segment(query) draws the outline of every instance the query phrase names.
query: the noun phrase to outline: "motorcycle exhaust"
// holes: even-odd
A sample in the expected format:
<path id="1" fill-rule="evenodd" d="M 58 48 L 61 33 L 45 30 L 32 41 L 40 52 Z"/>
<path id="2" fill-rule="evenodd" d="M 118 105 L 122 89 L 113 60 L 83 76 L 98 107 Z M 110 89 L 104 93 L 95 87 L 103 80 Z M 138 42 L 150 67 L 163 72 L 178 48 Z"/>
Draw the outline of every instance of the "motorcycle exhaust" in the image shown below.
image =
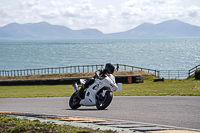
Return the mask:
<path id="1" fill-rule="evenodd" d="M 73 85 L 75 92 L 78 92 L 78 86 L 76 82 L 73 84 Z"/>
<path id="2" fill-rule="evenodd" d="M 74 89 L 76 94 L 81 101 L 83 99 L 79 96 L 78 91 L 78 89 L 79 91 L 78 86 L 76 82 L 74 83 L 73 83 L 72 87 L 73 85 Z"/>

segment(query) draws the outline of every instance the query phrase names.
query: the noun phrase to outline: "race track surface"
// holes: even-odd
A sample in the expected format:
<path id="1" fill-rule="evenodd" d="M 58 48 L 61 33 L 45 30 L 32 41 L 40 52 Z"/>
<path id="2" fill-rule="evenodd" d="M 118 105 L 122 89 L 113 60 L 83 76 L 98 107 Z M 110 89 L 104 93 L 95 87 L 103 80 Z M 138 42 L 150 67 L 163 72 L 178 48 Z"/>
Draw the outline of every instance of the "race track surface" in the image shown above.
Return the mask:
<path id="1" fill-rule="evenodd" d="M 114 96 L 113 100 L 111 104 L 107 109 L 103 110 L 97 110 L 95 106 L 87 107 L 83 106 L 76 110 L 71 110 L 68 104 L 69 97 L 60 97 L 38 98 L 0 98 L 0 112 L 15 112 L 32 113 L 39 114 L 58 115 L 62 115 L 87 117 L 96 118 L 111 119 L 133 121 L 140 122 L 157 124 L 188 128 L 196 129 L 200 129 L 200 97 L 196 96 Z"/>

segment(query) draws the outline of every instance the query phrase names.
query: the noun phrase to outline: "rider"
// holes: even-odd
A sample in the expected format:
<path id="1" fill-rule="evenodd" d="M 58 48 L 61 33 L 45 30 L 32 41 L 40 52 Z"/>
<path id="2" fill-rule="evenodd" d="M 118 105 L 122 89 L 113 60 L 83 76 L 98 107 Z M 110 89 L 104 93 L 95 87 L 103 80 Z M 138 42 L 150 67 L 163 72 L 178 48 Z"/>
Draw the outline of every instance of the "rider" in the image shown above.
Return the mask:
<path id="1" fill-rule="evenodd" d="M 100 79 L 101 80 L 105 78 L 107 74 L 113 74 L 113 73 L 115 69 L 114 65 L 112 63 L 108 63 L 104 66 L 105 67 L 101 69 L 96 71 L 95 73 L 95 77 L 94 75 L 93 78 L 87 79 L 85 84 L 83 85 L 79 91 L 79 96 L 84 97 L 84 95 L 82 95 L 85 89 L 89 87 L 88 86 L 94 83 L 94 78 L 96 78 Z"/>
<path id="2" fill-rule="evenodd" d="M 106 74 L 113 74 L 115 68 L 113 64 L 109 63 L 107 63 L 104 68 L 101 69 L 96 71 L 95 74 L 94 78 L 102 79 L 106 77 Z"/>

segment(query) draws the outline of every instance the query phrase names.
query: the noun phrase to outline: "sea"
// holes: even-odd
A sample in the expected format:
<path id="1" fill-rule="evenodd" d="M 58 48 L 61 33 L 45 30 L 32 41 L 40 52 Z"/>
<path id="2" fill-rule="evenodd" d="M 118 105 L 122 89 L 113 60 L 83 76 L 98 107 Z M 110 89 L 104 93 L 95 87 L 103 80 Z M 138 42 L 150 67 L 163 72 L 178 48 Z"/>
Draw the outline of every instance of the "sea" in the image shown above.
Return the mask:
<path id="1" fill-rule="evenodd" d="M 175 38 L 171 39 L 83 39 L 61 40 L 0 40 L 0 70 L 10 70 L 33 69 L 43 68 L 60 67 L 70 66 L 87 65 L 98 65 L 105 64 L 109 62 L 115 64 L 123 64 L 157 70 L 188 70 L 200 64 L 200 38 Z"/>

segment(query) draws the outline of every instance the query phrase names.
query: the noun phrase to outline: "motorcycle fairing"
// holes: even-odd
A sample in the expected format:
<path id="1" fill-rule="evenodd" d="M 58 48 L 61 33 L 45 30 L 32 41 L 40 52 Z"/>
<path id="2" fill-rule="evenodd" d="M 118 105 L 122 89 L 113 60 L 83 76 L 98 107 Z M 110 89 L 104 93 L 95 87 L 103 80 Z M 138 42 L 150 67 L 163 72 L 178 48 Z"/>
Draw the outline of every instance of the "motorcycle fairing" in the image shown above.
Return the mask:
<path id="1" fill-rule="evenodd" d="M 110 75 L 105 77 L 105 78 L 101 80 L 97 79 L 95 79 L 95 82 L 90 86 L 89 87 L 86 91 L 85 96 L 85 98 L 80 101 L 80 104 L 83 105 L 88 106 L 92 106 L 96 105 L 96 96 L 97 92 L 99 92 L 103 87 L 107 87 L 111 89 L 111 91 L 116 91 L 118 87 L 115 82 L 114 76 L 110 74 Z M 104 90 L 104 96 L 106 92 Z"/>

